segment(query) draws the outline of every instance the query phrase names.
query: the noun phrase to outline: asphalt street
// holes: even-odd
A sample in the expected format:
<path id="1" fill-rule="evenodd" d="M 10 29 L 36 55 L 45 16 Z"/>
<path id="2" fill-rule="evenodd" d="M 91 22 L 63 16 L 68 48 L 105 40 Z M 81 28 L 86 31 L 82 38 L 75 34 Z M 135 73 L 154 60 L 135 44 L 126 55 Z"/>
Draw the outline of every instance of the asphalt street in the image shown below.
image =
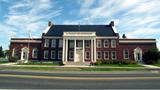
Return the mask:
<path id="1" fill-rule="evenodd" d="M 40 72 L 31 72 L 13 71 L 0 71 L 0 89 L 160 89 L 160 75 L 159 73 L 143 72 L 136 72 L 126 73 L 121 72 L 117 73 L 112 73 L 98 72 L 94 73 L 86 72 L 77 73 L 71 72 L 68 73 L 64 72 L 56 72 L 52 73 Z"/>

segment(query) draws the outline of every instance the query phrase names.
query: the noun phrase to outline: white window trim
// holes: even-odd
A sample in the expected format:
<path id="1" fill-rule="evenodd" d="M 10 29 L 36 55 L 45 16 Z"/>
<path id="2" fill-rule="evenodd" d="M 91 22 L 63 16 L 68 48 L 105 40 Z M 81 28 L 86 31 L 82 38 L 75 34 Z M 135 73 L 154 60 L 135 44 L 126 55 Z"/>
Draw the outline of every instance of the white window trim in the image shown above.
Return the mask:
<path id="1" fill-rule="evenodd" d="M 90 40 L 86 40 L 85 43 L 85 48 L 90 48 L 90 44 Z M 87 42 L 89 43 L 89 46 L 86 45 L 86 41 Z"/>
<path id="2" fill-rule="evenodd" d="M 85 58 L 86 60 L 90 60 L 90 51 L 85 51 Z M 89 53 L 89 58 L 87 58 L 87 53 Z"/>
<path id="3" fill-rule="evenodd" d="M 105 51 L 104 52 L 104 58 L 105 60 L 109 60 L 109 51 Z M 108 58 L 105 57 L 106 56 L 106 52 L 107 52 L 108 56 Z"/>
<path id="4" fill-rule="evenodd" d="M 62 52 L 63 51 L 59 51 L 58 52 L 58 59 L 62 59 L 62 57 L 61 57 L 60 56 L 60 52 L 61 52 L 61 56 L 62 56 Z"/>
<path id="5" fill-rule="evenodd" d="M 52 39 L 51 43 L 51 47 L 55 47 L 56 47 L 56 39 Z M 55 46 L 54 46 L 54 45 L 55 45 Z"/>
<path id="6" fill-rule="evenodd" d="M 97 55 L 96 53 L 97 57 L 97 59 L 102 59 L 102 52 L 101 51 L 97 51 Z M 98 58 L 98 52 L 100 52 L 100 58 Z"/>
<path id="7" fill-rule="evenodd" d="M 116 48 L 116 44 L 117 44 L 116 40 L 111 40 L 111 48 Z M 113 41 L 115 41 L 115 46 L 113 46 Z"/>
<path id="8" fill-rule="evenodd" d="M 111 58 L 112 60 L 116 60 L 117 59 L 117 55 L 116 51 L 111 51 Z M 113 58 L 113 52 L 115 52 L 115 58 Z"/>
<path id="9" fill-rule="evenodd" d="M 56 55 L 56 54 L 55 50 L 51 50 L 51 59 L 55 59 Z M 53 51 L 54 53 L 54 57 L 52 57 L 53 52 L 52 54 Z"/>
<path id="10" fill-rule="evenodd" d="M 37 49 L 38 48 L 33 48 L 32 53 L 32 58 L 36 58 L 39 57 L 34 55 L 36 54 L 34 53 Z M 37 54 L 38 55 L 38 52 L 36 52 Z"/>
<path id="11" fill-rule="evenodd" d="M 97 45 L 97 48 L 101 48 L 102 46 L 102 42 L 101 44 L 102 41 L 101 40 L 97 40 L 96 44 L 97 43 L 96 47 Z M 100 46 L 98 45 L 100 42 Z M 99 42 L 99 43 L 98 44 L 98 42 Z"/>
<path id="12" fill-rule="evenodd" d="M 74 51 L 69 51 L 69 59 L 73 60 L 74 58 Z M 71 53 L 73 53 L 73 58 L 71 58 Z"/>
<path id="13" fill-rule="evenodd" d="M 49 39 L 45 39 L 44 43 L 44 47 L 49 47 Z M 47 46 L 47 44 L 48 44 L 48 45 Z"/>
<path id="14" fill-rule="evenodd" d="M 105 40 L 104 41 L 104 48 L 109 48 L 109 40 Z M 106 46 L 105 47 L 105 42 L 107 41 L 108 45 Z"/>
<path id="15" fill-rule="evenodd" d="M 12 57 L 16 56 L 15 55 L 15 48 L 13 48 L 12 53 Z"/>
<path id="16" fill-rule="evenodd" d="M 130 50 L 126 49 L 123 50 L 123 55 L 124 59 L 128 59 L 129 59 L 129 51 Z M 127 58 L 125 56 L 125 50 L 127 50 L 128 55 Z"/>
<path id="17" fill-rule="evenodd" d="M 44 59 L 48 59 L 49 55 L 49 53 L 48 50 L 44 50 Z M 48 55 L 48 57 L 45 57 L 45 53 L 47 53 Z"/>

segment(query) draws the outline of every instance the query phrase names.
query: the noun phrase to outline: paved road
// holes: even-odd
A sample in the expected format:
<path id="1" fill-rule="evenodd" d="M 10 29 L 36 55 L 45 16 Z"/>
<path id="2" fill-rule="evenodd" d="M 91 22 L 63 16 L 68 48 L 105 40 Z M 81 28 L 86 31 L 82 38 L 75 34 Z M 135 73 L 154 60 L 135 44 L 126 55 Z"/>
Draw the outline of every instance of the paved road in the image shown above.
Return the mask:
<path id="1" fill-rule="evenodd" d="M 58 72 L 52 73 L 30 72 L 26 72 L 8 71 L 0 71 L 0 88 L 3 89 L 53 89 L 51 88 L 58 89 L 82 89 L 107 89 L 105 88 L 112 89 L 120 89 L 118 88 L 125 89 L 127 88 L 132 89 L 160 89 L 160 74 L 158 73 L 143 72 L 125 73 L 101 73 L 100 71 L 100 74 L 96 73 L 90 73 L 86 72 L 78 73 L 71 72 L 73 73 L 68 73 Z"/>

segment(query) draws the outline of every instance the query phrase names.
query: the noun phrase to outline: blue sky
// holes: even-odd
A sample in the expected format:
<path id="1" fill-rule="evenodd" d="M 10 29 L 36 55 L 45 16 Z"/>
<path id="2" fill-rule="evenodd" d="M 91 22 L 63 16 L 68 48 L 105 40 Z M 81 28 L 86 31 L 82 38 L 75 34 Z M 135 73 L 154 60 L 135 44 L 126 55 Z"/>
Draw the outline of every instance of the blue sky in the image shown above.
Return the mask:
<path id="1" fill-rule="evenodd" d="M 55 24 L 79 24 L 77 23 L 84 24 L 108 24 L 111 20 L 114 21 L 117 29 L 121 36 L 124 32 L 128 38 L 153 38 L 157 39 L 158 43 L 157 44 L 160 49 L 160 10 L 159 6 L 160 4 L 160 0 L 0 0 L 0 46 L 3 46 L 4 49 L 8 49 L 9 43 L 10 38 L 15 37 L 29 37 L 29 32 L 31 32 L 32 37 L 41 37 L 42 32 L 44 32 L 44 31 L 47 26 L 48 21 L 52 21 Z"/>

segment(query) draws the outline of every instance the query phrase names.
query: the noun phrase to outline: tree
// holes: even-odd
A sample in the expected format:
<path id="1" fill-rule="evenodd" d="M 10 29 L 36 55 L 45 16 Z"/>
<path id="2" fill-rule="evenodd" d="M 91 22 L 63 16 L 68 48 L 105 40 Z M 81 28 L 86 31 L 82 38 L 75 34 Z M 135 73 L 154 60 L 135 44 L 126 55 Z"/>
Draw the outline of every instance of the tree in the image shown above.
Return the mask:
<path id="1" fill-rule="evenodd" d="M 0 46 L 0 57 L 4 57 L 4 54 L 2 46 Z"/>
<path id="2" fill-rule="evenodd" d="M 157 48 L 154 48 L 150 49 L 146 52 L 143 54 L 143 59 L 144 63 L 149 64 L 156 64 L 158 62 L 159 58 L 159 50 Z"/>

